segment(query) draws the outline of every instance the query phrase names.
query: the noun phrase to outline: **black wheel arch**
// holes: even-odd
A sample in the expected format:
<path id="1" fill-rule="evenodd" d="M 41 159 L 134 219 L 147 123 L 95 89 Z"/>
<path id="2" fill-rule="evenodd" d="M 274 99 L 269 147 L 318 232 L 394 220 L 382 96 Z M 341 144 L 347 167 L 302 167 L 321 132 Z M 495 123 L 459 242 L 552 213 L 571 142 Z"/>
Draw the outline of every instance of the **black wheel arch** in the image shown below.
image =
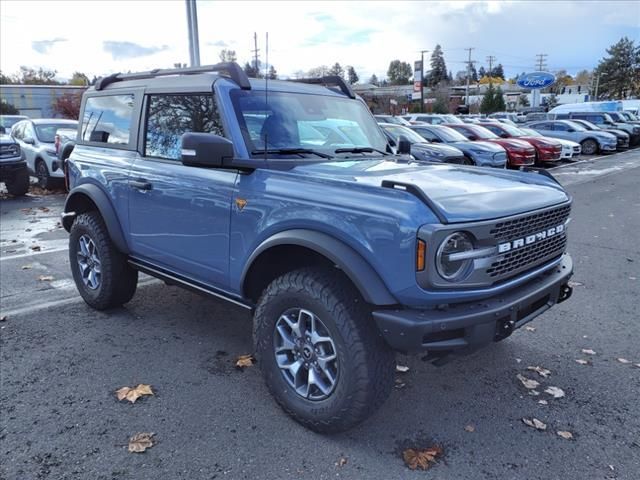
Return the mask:
<path id="1" fill-rule="evenodd" d="M 117 215 L 113 206 L 107 194 L 99 187 L 93 184 L 82 184 L 72 189 L 69 193 L 66 200 L 64 208 L 65 213 L 75 212 L 77 214 L 93 210 L 97 210 L 101 216 L 106 226 L 112 241 L 120 252 L 128 254 L 129 250 Z M 62 223 L 63 227 L 69 232 L 73 223 L 74 216 L 63 216 Z"/>
<path id="2" fill-rule="evenodd" d="M 311 264 L 325 263 L 339 268 L 354 285 L 367 303 L 375 305 L 393 305 L 398 303 L 373 267 L 355 250 L 343 242 L 325 233 L 306 229 L 293 229 L 277 233 L 261 243 L 250 256 L 245 264 L 240 283 L 243 296 L 255 300 L 270 281 L 292 269 L 302 268 Z M 299 264 L 296 259 L 303 259 L 307 264 Z"/>

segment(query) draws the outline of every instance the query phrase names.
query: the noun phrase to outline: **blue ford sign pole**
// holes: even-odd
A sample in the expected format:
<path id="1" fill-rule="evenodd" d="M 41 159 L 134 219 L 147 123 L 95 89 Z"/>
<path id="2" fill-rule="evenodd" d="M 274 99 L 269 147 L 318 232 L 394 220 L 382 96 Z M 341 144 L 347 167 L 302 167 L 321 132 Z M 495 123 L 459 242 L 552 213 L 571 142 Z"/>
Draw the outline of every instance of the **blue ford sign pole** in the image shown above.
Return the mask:
<path id="1" fill-rule="evenodd" d="M 518 86 L 532 90 L 532 106 L 537 108 L 540 104 L 540 90 L 554 84 L 556 80 L 554 75 L 548 72 L 532 72 L 519 77 L 516 83 Z"/>

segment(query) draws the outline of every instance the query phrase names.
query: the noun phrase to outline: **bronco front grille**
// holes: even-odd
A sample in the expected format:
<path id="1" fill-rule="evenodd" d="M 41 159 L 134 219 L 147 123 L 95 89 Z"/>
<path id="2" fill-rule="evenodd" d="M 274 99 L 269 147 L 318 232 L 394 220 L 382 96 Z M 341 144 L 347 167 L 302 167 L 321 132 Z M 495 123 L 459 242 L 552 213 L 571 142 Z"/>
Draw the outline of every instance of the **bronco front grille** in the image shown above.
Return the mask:
<path id="1" fill-rule="evenodd" d="M 534 214 L 512 220 L 497 223 L 490 233 L 498 242 L 506 241 L 517 238 L 553 227 L 564 224 L 569 217 L 571 208 L 569 204 L 556 209 L 548 210 L 544 212 Z"/>
<path id="2" fill-rule="evenodd" d="M 503 255 L 501 260 L 494 262 L 487 270 L 487 274 L 491 277 L 501 277 L 507 275 L 512 272 L 534 264 L 541 260 L 556 257 L 563 253 L 566 245 L 566 237 L 563 233 L 562 235 L 551 237 L 523 248 L 509 252 Z"/>

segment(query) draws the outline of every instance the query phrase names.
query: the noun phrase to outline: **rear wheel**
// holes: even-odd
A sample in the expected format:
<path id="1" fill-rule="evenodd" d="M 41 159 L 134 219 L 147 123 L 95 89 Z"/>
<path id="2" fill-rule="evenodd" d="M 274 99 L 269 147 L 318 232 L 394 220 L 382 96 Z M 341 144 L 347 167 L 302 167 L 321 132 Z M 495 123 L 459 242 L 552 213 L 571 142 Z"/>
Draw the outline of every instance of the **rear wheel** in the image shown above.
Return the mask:
<path id="1" fill-rule="evenodd" d="M 467 165 L 471 166 L 475 165 L 475 164 L 471 158 L 470 158 L 465 155 L 461 163 L 463 165 Z"/>
<path id="2" fill-rule="evenodd" d="M 40 188 L 45 189 L 51 189 L 53 184 L 52 179 L 50 176 L 46 163 L 42 160 L 37 160 L 36 165 L 35 173 L 38 181 L 37 183 Z"/>
<path id="3" fill-rule="evenodd" d="M 26 168 L 16 173 L 11 181 L 7 181 L 6 185 L 8 193 L 14 196 L 23 196 L 28 192 L 30 179 L 28 170 Z"/>
<path id="4" fill-rule="evenodd" d="M 108 232 L 100 215 L 96 211 L 79 214 L 72 226 L 69 239 L 69 259 L 74 280 L 80 294 L 87 304 L 96 309 L 101 310 L 119 306 L 131 300 L 136 290 L 138 277 L 138 272 L 129 266 L 124 255 L 117 250 L 110 238 Z"/>
<path id="5" fill-rule="evenodd" d="M 582 152 L 583 154 L 588 155 L 592 155 L 597 153 L 598 151 L 598 145 L 596 141 L 592 139 L 588 139 L 581 142 Z"/>
<path id="6" fill-rule="evenodd" d="M 351 428 L 372 414 L 386 399 L 393 385 L 394 354 L 379 336 L 368 309 L 353 286 L 338 273 L 323 269 L 303 269 L 288 273 L 275 280 L 268 286 L 258 303 L 254 320 L 254 339 L 256 351 L 267 386 L 281 407 L 298 422 L 313 430 L 321 432 L 336 432 Z"/>

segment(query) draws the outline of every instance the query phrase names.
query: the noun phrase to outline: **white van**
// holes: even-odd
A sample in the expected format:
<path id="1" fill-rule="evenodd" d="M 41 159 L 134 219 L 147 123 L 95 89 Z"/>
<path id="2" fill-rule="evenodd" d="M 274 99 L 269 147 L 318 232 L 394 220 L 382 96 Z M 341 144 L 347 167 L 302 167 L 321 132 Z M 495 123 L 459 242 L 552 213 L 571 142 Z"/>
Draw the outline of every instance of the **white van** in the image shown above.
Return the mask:
<path id="1" fill-rule="evenodd" d="M 562 113 L 580 112 L 591 111 L 605 112 L 612 111 L 618 111 L 623 110 L 623 106 L 622 101 L 602 101 L 600 102 L 588 102 L 560 105 L 555 107 L 547 112 L 551 115 Z"/>

